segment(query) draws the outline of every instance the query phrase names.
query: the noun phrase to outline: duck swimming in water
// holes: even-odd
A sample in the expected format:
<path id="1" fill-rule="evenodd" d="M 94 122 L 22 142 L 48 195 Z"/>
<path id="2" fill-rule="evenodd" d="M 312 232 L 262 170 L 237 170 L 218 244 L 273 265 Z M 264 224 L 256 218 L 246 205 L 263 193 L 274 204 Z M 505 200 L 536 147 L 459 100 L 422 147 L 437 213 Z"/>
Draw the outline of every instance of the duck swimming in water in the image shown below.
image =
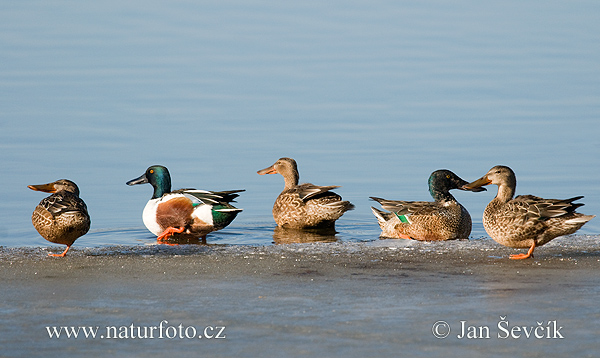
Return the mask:
<path id="1" fill-rule="evenodd" d="M 505 246 L 516 248 L 529 248 L 527 253 L 511 255 L 510 259 L 525 259 L 531 257 L 535 248 L 544 245 L 556 237 L 573 234 L 596 215 L 577 214 L 576 209 L 585 204 L 573 202 L 584 197 L 579 196 L 568 199 L 545 199 L 531 195 L 521 195 L 513 198 L 516 188 L 516 176 L 512 169 L 506 166 L 499 165 L 492 168 L 481 178 L 464 186 L 465 189 L 472 189 L 491 184 L 498 185 L 498 192 L 496 196 L 486 207 L 483 214 L 483 224 L 486 231 L 495 241 Z"/>
<path id="2" fill-rule="evenodd" d="M 340 186 L 320 186 L 309 183 L 299 184 L 299 175 L 296 160 L 284 157 L 276 161 L 272 166 L 258 171 L 259 175 L 274 174 L 282 174 L 285 183 L 284 188 L 275 201 L 272 212 L 278 226 L 293 229 L 330 229 L 335 227 L 335 221 L 341 217 L 345 212 L 353 209 L 354 205 L 347 201 L 343 201 L 340 195 L 330 191 Z"/>
<path id="3" fill-rule="evenodd" d="M 167 241 L 173 236 L 188 240 L 201 238 L 205 239 L 208 233 L 222 229 L 229 225 L 242 209 L 236 208 L 230 204 L 243 190 L 219 191 L 221 192 L 192 189 L 182 189 L 171 191 L 171 177 L 166 167 L 159 165 L 152 165 L 140 177 L 130 180 L 125 184 L 130 185 L 149 183 L 154 187 L 153 195 L 144 208 L 142 216 L 144 224 L 153 234 L 157 235 L 157 241 Z"/>

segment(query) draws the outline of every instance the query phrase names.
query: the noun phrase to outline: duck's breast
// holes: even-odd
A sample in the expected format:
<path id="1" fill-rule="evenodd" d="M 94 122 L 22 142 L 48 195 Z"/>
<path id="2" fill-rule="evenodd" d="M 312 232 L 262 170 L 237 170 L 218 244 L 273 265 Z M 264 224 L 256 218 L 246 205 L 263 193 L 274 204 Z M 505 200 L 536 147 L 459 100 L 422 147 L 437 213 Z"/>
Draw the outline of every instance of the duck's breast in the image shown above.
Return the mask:
<path id="1" fill-rule="evenodd" d="M 143 212 L 143 221 L 148 230 L 156 235 L 160 235 L 163 231 L 170 227 L 184 227 L 188 225 L 192 219 L 192 215 L 194 208 L 190 199 L 181 194 L 165 195 L 160 198 L 150 200 L 146 205 Z"/>
<path id="2" fill-rule="evenodd" d="M 161 227 L 158 225 L 156 215 L 157 208 L 160 201 L 160 199 L 150 199 L 147 203 L 143 211 L 142 217 L 144 224 L 150 232 L 156 235 L 160 235 L 164 230 L 161 230 Z"/>

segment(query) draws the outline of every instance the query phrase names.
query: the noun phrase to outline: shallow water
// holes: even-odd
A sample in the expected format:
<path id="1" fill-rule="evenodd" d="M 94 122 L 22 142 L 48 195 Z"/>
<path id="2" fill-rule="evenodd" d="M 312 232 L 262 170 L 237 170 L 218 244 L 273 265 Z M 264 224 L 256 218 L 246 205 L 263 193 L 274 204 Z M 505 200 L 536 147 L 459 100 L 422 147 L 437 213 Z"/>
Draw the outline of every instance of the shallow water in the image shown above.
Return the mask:
<path id="1" fill-rule="evenodd" d="M 272 203 L 284 185 L 281 176 L 257 176 L 256 172 L 284 155 L 297 159 L 302 181 L 323 185 L 341 185 L 337 192 L 357 206 L 337 223 L 337 234 L 323 239 L 333 245 L 391 244 L 378 239 L 379 229 L 370 209 L 369 195 L 401 200 L 430 200 L 426 181 L 431 171 L 447 167 L 466 180 L 475 180 L 497 163 L 513 167 L 518 179 L 517 193 L 559 198 L 584 195 L 582 213 L 600 214 L 599 164 L 600 72 L 600 6 L 594 1 L 481 3 L 476 1 L 442 2 L 333 2 L 272 3 L 267 1 L 189 2 L 106 1 L 92 5 L 60 1 L 4 2 L 0 6 L 0 160 L 4 173 L 0 193 L 0 246 L 19 253 L 63 250 L 40 237 L 31 225 L 29 216 L 43 195 L 26 187 L 66 177 L 77 182 L 92 217 L 92 229 L 73 246 L 74 254 L 121 245 L 126 249 L 162 248 L 142 224 L 141 212 L 152 191 L 150 185 L 128 187 L 125 182 L 140 175 L 152 163 L 168 166 L 175 186 L 214 190 L 245 189 L 236 205 L 245 209 L 227 229 L 208 235 L 208 244 L 269 246 L 273 251 L 282 244 L 321 238 L 278 236 L 271 214 Z M 488 238 L 480 222 L 485 205 L 495 196 L 495 187 L 483 193 L 456 192 L 455 196 L 470 211 L 474 224 L 471 236 L 476 245 L 503 249 Z M 577 233 L 581 235 L 599 235 L 600 221 L 596 217 Z M 575 316 L 588 315 L 589 306 L 568 311 Z M 127 312 L 129 306 L 118 300 L 107 304 Z M 362 313 L 362 306 L 349 309 L 348 316 Z M 452 290 L 452 303 L 462 297 Z M 301 340 L 303 329 L 291 332 Z M 420 355 L 419 346 L 408 352 Z M 430 291 L 416 294 L 424 299 Z M 563 237 L 559 247 L 570 241 Z"/>
<path id="2" fill-rule="evenodd" d="M 545 2 L 488 4 L 466 1 L 450 5 L 440 2 L 319 3 L 281 4 L 260 1 L 219 4 L 178 2 L 171 4 L 108 1 L 101 4 L 70 6 L 68 2 L 39 2 L 1 4 L 0 61 L 1 121 L 0 156 L 5 178 L 0 189 L 0 244 L 4 246 L 47 246 L 30 224 L 30 214 L 42 195 L 27 189 L 25 185 L 48 182 L 65 176 L 77 182 L 92 216 L 92 232 L 76 243 L 88 247 L 110 244 L 139 244 L 145 237 L 140 212 L 151 194 L 150 186 L 127 187 L 124 182 L 141 174 L 149 165 L 159 163 L 171 169 L 174 187 L 193 187 L 212 190 L 247 189 L 237 202 L 245 210 L 228 229 L 211 237 L 217 242 L 270 244 L 272 233 L 271 205 L 284 184 L 280 176 L 261 177 L 255 173 L 284 155 L 297 158 L 302 180 L 322 185 L 342 185 L 338 193 L 358 206 L 337 225 L 342 240 L 376 239 L 378 228 L 369 208 L 369 196 L 408 200 L 429 200 L 426 181 L 431 171 L 447 167 L 468 181 L 479 177 L 495 164 L 510 165 L 518 175 L 518 193 L 560 198 L 585 195 L 583 213 L 600 213 L 600 193 L 595 179 L 598 173 L 600 114 L 598 85 L 600 50 L 597 46 L 600 11 L 594 2 L 550 3 Z M 496 190 L 492 188 L 486 193 L 456 193 L 457 198 L 470 210 L 475 223 L 473 237 L 482 237 L 481 214 Z M 579 232 L 586 234 L 600 233 L 600 221 L 594 219 Z"/>

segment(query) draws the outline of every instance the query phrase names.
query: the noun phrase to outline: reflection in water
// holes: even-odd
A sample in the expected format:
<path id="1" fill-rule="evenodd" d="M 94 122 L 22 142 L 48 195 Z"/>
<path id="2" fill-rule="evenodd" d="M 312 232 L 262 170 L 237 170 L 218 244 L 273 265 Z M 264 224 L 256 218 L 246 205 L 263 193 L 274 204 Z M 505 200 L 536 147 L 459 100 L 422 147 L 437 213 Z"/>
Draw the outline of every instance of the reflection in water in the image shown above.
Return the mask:
<path id="1" fill-rule="evenodd" d="M 207 245 L 206 237 L 202 238 L 194 237 L 196 236 L 188 235 L 175 234 L 171 236 L 166 240 L 157 240 L 157 244 L 174 245 Z"/>
<path id="2" fill-rule="evenodd" d="M 279 227 L 275 227 L 273 235 L 274 243 L 277 244 L 305 243 L 324 242 L 334 242 L 338 241 L 335 229 L 331 228 L 327 229 L 312 229 L 308 230 L 290 229 Z"/>

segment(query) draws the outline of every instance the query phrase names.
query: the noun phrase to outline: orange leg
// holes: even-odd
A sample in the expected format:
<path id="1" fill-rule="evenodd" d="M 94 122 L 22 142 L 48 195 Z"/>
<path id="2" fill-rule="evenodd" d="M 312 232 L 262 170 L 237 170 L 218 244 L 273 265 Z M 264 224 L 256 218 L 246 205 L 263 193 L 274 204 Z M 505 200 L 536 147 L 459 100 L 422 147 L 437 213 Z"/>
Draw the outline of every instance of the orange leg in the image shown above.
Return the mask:
<path id="1" fill-rule="evenodd" d="M 182 233 L 185 229 L 184 227 L 176 228 L 172 227 L 168 227 L 164 232 L 160 234 L 157 238 L 158 241 L 165 241 L 169 239 L 170 237 L 171 236 L 176 233 Z"/>
<path id="2" fill-rule="evenodd" d="M 510 255 L 510 259 L 526 259 L 530 257 L 533 258 L 533 252 L 536 246 L 535 241 L 534 242 L 526 254 L 518 254 Z"/>
<path id="3" fill-rule="evenodd" d="M 50 256 L 57 257 L 65 257 L 67 252 L 70 248 L 70 245 L 67 245 L 67 248 L 60 254 L 55 254 L 51 253 L 47 254 Z"/>
<path id="4" fill-rule="evenodd" d="M 399 233 L 399 238 L 404 239 L 412 240 L 413 239 L 409 236 L 404 234 Z"/>

